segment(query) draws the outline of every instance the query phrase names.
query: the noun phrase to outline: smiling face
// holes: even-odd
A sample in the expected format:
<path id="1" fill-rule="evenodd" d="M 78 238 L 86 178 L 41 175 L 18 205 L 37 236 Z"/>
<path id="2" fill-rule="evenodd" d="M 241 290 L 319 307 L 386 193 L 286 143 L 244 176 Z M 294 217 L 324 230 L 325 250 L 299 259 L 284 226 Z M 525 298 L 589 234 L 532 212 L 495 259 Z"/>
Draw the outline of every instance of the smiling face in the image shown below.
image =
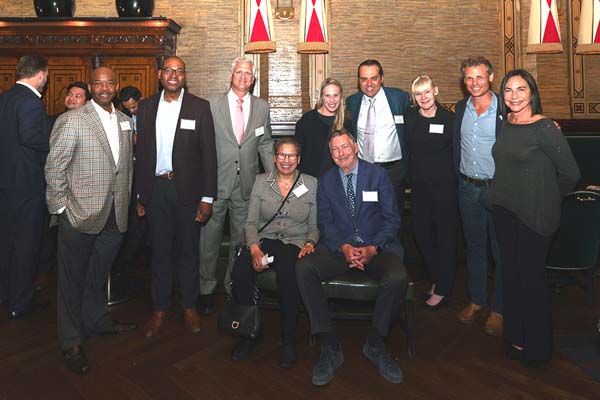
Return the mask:
<path id="1" fill-rule="evenodd" d="M 165 60 L 162 68 L 158 72 L 158 77 L 162 86 L 167 93 L 174 94 L 178 94 L 185 85 L 186 79 L 185 65 L 183 61 L 176 57 L 170 57 Z"/>
<path id="2" fill-rule="evenodd" d="M 379 91 L 383 83 L 383 76 L 380 75 L 380 71 L 378 65 L 364 65 L 359 68 L 359 76 L 358 80 L 360 89 L 362 93 L 369 97 L 374 97 Z"/>
<path id="3" fill-rule="evenodd" d="M 121 102 L 122 106 L 132 115 L 136 113 L 138 107 L 139 101 L 136 100 L 132 98 L 129 99 Z"/>
<path id="4" fill-rule="evenodd" d="M 340 88 L 336 85 L 331 84 L 324 87 L 322 91 L 321 101 L 322 107 L 318 110 L 322 115 L 333 116 L 340 106 L 341 102 L 341 92 Z"/>
<path id="5" fill-rule="evenodd" d="M 92 78 L 89 86 L 89 90 L 95 102 L 107 111 L 112 112 L 112 101 L 118 90 L 118 86 L 115 80 L 115 75 L 111 69 L 104 67 L 99 67 L 92 72 Z"/>
<path id="6" fill-rule="evenodd" d="M 436 86 L 432 86 L 431 81 L 429 81 L 414 88 L 413 95 L 416 102 L 420 109 L 424 111 L 428 111 L 435 106 L 435 98 L 438 94 L 438 89 Z"/>
<path id="7" fill-rule="evenodd" d="M 467 90 L 472 97 L 480 97 L 486 95 L 490 91 L 491 83 L 494 77 L 493 73 L 489 75 L 485 66 L 486 65 L 481 64 L 473 67 L 466 67 L 464 71 L 463 80 Z"/>
<path id="8" fill-rule="evenodd" d="M 506 83 L 503 94 L 505 105 L 510 109 L 512 114 L 533 114 L 531 104 L 531 90 L 527 81 L 520 76 L 517 75 L 510 78 Z"/>
<path id="9" fill-rule="evenodd" d="M 275 165 L 280 174 L 289 175 L 295 173 L 300 161 L 300 155 L 298 154 L 298 150 L 294 144 L 285 143 L 278 146 L 276 150 L 277 151 L 274 157 L 275 161 Z"/>
<path id="10" fill-rule="evenodd" d="M 358 145 L 351 140 L 349 134 L 342 134 L 342 135 L 333 137 L 329 144 L 331 157 L 336 165 L 346 174 L 352 171 L 358 161 Z"/>
<path id="11" fill-rule="evenodd" d="M 67 93 L 65 100 L 65 106 L 67 110 L 75 109 L 80 107 L 84 105 L 86 101 L 86 91 L 79 87 L 73 86 Z"/>
<path id="12" fill-rule="evenodd" d="M 238 97 L 242 97 L 246 95 L 249 91 L 251 86 L 254 82 L 254 77 L 252 69 L 252 64 L 244 61 L 239 61 L 235 66 L 232 72 L 231 79 L 231 87 L 233 91 Z"/>

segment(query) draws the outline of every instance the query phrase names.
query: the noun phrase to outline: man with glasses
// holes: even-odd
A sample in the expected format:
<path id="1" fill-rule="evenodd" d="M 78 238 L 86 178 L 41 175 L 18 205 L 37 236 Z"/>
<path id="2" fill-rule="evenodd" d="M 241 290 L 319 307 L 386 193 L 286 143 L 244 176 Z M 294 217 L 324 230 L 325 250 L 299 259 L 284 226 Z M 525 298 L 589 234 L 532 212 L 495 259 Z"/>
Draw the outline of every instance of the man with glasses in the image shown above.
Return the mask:
<path id="1" fill-rule="evenodd" d="M 85 374 L 90 368 L 81 346 L 88 337 L 111 334 L 122 334 L 135 328 L 136 324 L 120 323 L 112 320 L 107 304 L 107 298 L 104 286 L 117 253 L 124 233 L 127 229 L 129 198 L 132 180 L 132 120 L 114 107 L 112 101 L 118 90 L 115 74 L 109 68 L 99 67 L 92 72 L 89 88 L 93 99 L 81 107 L 62 114 L 55 123 L 50 140 L 50 150 L 45 170 L 48 185 L 46 195 L 49 212 L 59 214 L 58 251 L 58 338 L 67 369 L 79 374 Z"/>
<path id="2" fill-rule="evenodd" d="M 402 371 L 387 349 L 384 341 L 397 317 L 408 286 L 407 273 L 402 261 L 404 250 L 397 236 L 401 221 L 391 181 L 383 168 L 358 159 L 358 145 L 352 135 L 344 130 L 332 132 L 329 142 L 330 154 L 336 166 L 319 178 L 317 193 L 317 215 L 320 238 L 317 251 L 302 258 L 296 263 L 296 274 L 301 296 L 310 319 L 311 333 L 318 335 L 321 345 L 320 358 L 312 371 L 312 383 L 316 386 L 326 385 L 333 379 L 335 370 L 341 366 L 344 359 L 341 346 L 334 336 L 327 301 L 321 288 L 321 281 L 353 270 L 362 271 L 379 283 L 380 288 L 374 307 L 372 323 L 362 352 L 376 367 L 382 377 L 393 383 L 401 383 L 403 379 Z"/>
<path id="3" fill-rule="evenodd" d="M 194 334 L 200 332 L 200 319 L 195 308 L 199 290 L 198 270 L 200 229 L 209 219 L 212 213 L 212 203 L 217 194 L 217 164 L 213 118 L 207 101 L 191 94 L 184 88 L 186 83 L 185 62 L 178 57 L 167 57 L 157 74 L 163 88 L 161 92 L 140 102 L 137 111 L 137 129 L 144 133 L 138 137 L 135 168 L 136 182 L 135 191 L 138 197 L 137 212 L 139 217 L 148 216 L 152 247 L 152 297 L 155 311 L 146 327 L 145 336 L 149 338 L 156 336 L 161 330 L 170 307 L 174 272 L 178 274 L 184 320 L 189 330 Z"/>
<path id="4" fill-rule="evenodd" d="M 241 243 L 243 229 L 247 216 L 249 199 L 256 176 L 259 172 L 259 154 L 266 173 L 273 169 L 273 142 L 271 136 L 269 105 L 266 101 L 251 94 L 250 90 L 254 82 L 254 63 L 250 58 L 239 57 L 232 61 L 230 91 L 209 99 L 214 122 L 218 164 L 218 194 L 213 206 L 213 214 L 203 231 L 200 241 L 200 295 L 197 309 L 204 314 L 210 313 L 214 305 L 214 292 L 217 284 L 216 269 L 225 217 L 228 211 L 230 224 L 229 257 L 224 281 L 226 290 L 230 293 L 230 277 L 236 244 Z"/>

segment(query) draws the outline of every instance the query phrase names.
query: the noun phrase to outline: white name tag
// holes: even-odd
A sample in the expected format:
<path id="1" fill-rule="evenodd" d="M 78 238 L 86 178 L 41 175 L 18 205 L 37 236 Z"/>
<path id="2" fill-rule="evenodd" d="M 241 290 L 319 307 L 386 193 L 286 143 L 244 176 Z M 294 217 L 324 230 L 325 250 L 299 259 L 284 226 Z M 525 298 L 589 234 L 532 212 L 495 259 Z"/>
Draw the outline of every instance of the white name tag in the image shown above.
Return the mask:
<path id="1" fill-rule="evenodd" d="M 442 134 L 444 133 L 444 125 L 442 124 L 430 124 L 429 131 L 429 133 Z"/>
<path id="2" fill-rule="evenodd" d="M 265 131 L 264 126 L 262 126 L 255 129 L 255 135 L 256 137 L 264 135 Z"/>
<path id="3" fill-rule="evenodd" d="M 195 120 L 181 119 L 180 129 L 191 130 L 195 130 L 196 122 Z"/>
<path id="4" fill-rule="evenodd" d="M 292 191 L 293 193 L 296 197 L 300 197 L 304 194 L 308 192 L 308 188 L 303 184 L 297 187 Z"/>
<path id="5" fill-rule="evenodd" d="M 362 192 L 363 196 L 363 202 L 378 202 L 378 192 L 376 191 L 364 191 Z"/>
<path id="6" fill-rule="evenodd" d="M 131 130 L 131 127 L 129 121 L 121 121 L 120 124 L 121 130 Z"/>
<path id="7" fill-rule="evenodd" d="M 404 120 L 403 115 L 394 115 L 394 123 L 397 124 L 404 124 Z"/>
<path id="8" fill-rule="evenodd" d="M 269 256 L 269 254 L 267 253 L 265 254 L 264 254 L 262 259 L 261 261 L 263 266 L 265 266 L 273 262 L 274 260 L 274 256 Z"/>

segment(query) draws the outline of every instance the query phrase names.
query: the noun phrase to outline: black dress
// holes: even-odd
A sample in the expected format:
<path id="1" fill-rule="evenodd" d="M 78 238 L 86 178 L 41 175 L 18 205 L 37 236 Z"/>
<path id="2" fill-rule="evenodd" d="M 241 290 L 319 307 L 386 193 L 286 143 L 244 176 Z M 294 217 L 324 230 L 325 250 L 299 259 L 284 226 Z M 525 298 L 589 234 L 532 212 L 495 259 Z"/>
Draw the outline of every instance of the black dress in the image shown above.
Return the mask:
<path id="1" fill-rule="evenodd" d="M 334 166 L 328 147 L 328 139 L 335 116 L 324 116 L 314 109 L 305 113 L 297 123 L 295 131 L 295 137 L 302 148 L 302 153 L 299 168 L 302 173 L 308 174 L 318 178 L 319 177 Z"/>

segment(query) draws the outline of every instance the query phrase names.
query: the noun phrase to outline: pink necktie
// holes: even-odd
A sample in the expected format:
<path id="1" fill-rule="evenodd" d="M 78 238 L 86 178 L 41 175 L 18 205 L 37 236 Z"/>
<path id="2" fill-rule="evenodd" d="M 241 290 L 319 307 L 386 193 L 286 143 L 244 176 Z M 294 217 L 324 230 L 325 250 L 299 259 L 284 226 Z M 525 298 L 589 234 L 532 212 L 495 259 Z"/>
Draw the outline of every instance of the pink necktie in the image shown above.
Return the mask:
<path id="1" fill-rule="evenodd" d="M 241 143 L 244 133 L 244 114 L 242 106 L 243 101 L 242 97 L 237 100 L 237 107 L 235 121 L 235 134 L 239 145 Z"/>

